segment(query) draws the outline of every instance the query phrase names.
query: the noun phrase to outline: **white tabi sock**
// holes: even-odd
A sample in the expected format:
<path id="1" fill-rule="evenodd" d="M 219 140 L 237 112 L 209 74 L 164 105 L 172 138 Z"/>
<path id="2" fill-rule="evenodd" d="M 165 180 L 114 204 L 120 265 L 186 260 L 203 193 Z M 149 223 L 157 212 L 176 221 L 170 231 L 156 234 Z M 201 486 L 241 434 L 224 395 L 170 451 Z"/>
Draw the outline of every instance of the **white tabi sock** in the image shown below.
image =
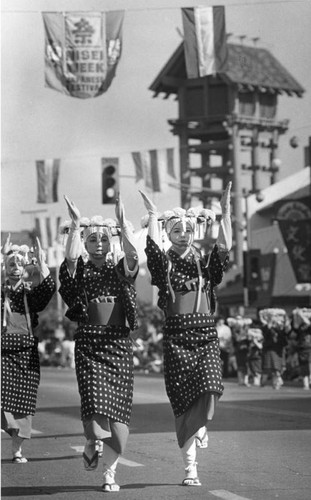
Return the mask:
<path id="1" fill-rule="evenodd" d="M 108 445 L 104 443 L 103 448 L 103 461 L 104 459 L 103 467 L 104 483 L 110 484 L 114 483 L 114 478 L 119 457 L 119 454 L 109 446 Z"/>
<path id="2" fill-rule="evenodd" d="M 195 478 L 197 477 L 197 473 L 196 450 L 196 444 L 195 435 L 194 435 L 186 441 L 184 445 L 181 449 L 183 461 L 185 466 L 185 469 L 187 477 Z"/>

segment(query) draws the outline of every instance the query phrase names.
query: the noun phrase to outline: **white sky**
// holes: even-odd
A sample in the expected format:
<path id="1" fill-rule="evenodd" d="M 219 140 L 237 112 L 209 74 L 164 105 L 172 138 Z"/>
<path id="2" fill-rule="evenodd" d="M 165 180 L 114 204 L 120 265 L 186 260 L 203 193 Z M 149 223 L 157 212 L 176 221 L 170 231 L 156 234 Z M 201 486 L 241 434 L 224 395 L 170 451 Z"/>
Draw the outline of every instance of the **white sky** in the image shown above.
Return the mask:
<path id="1" fill-rule="evenodd" d="M 199 5 L 218 5 L 211 1 L 199 2 L 175 0 L 112 0 L 108 1 L 90 0 L 1 0 L 2 73 L 1 79 L 2 95 L 2 230 L 13 230 L 29 225 L 29 221 L 20 221 L 20 209 L 32 208 L 26 188 L 21 195 L 22 180 L 26 169 L 38 159 L 57 158 L 80 162 L 91 157 L 112 155 L 147 149 L 178 147 L 177 139 L 171 134 L 167 119 L 178 117 L 177 103 L 172 99 L 152 98 L 152 93 L 148 88 L 181 41 L 177 28 L 182 31 L 181 8 Z M 232 0 L 217 3 L 225 5 L 227 32 L 233 34 L 229 41 L 240 43 L 238 35 L 246 35 L 245 44 L 252 44 L 251 37 L 259 37 L 258 46 L 268 48 L 307 91 L 303 98 L 283 96 L 279 100 L 279 119 L 290 118 L 290 129 L 280 142 L 279 156 L 283 164 L 281 173 L 283 177 L 303 168 L 303 149 L 311 133 L 311 73 L 310 69 L 311 43 L 311 0 L 278 1 Z M 109 90 L 101 96 L 94 99 L 81 100 L 67 96 L 44 87 L 44 35 L 41 11 L 79 11 L 98 11 L 124 9 L 123 50 L 115 78 Z M 6 181 L 6 173 L 11 165 L 20 170 L 15 188 Z M 289 138 L 297 134 L 300 146 L 296 149 L 289 148 Z M 138 204 L 139 217 L 143 215 L 142 204 Z M 60 215 L 66 216 L 64 204 Z"/>

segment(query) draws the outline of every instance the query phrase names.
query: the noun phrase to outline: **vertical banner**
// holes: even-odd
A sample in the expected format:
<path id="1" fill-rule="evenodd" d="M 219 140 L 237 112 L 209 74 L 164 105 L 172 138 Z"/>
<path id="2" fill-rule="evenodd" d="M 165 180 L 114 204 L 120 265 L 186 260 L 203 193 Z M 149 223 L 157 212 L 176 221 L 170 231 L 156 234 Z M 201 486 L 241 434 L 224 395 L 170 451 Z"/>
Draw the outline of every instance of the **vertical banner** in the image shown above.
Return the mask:
<path id="1" fill-rule="evenodd" d="M 114 11 L 110 12 L 69 12 L 65 13 L 55 12 L 42 14 L 45 32 L 45 82 L 46 86 L 67 95 L 81 99 L 96 97 L 107 91 L 115 75 L 117 66 L 121 56 L 122 46 L 122 32 L 124 11 Z"/>
<path id="2" fill-rule="evenodd" d="M 285 243 L 290 261 L 298 283 L 311 283 L 311 219 L 307 220 L 279 220 L 279 225 L 283 239 Z"/>
<path id="3" fill-rule="evenodd" d="M 168 176 L 176 179 L 174 164 L 174 148 L 164 148 L 166 149 L 151 150 L 147 151 L 135 152 L 132 153 L 132 158 L 134 163 L 136 176 L 136 183 L 143 179 L 144 179 L 146 187 L 150 188 L 154 192 L 161 192 L 163 189 L 164 180 Z"/>
<path id="4" fill-rule="evenodd" d="M 46 250 L 49 248 L 52 248 L 57 240 L 58 233 L 58 229 L 62 218 L 58 217 L 43 216 L 41 217 L 35 217 L 35 231 L 40 241 L 42 248 Z"/>
<path id="5" fill-rule="evenodd" d="M 289 258 L 298 283 L 311 283 L 311 204 L 310 197 L 298 199 L 291 199 L 283 200 L 275 205 L 276 214 L 275 217 L 278 222 L 281 233 L 288 252 Z"/>
<path id="6" fill-rule="evenodd" d="M 58 195 L 57 191 L 60 163 L 60 159 L 49 159 L 47 160 L 40 160 L 36 162 L 37 172 L 37 178 L 38 190 L 37 203 L 52 203 L 58 201 Z"/>
<path id="7" fill-rule="evenodd" d="M 223 72 L 227 71 L 228 55 L 225 22 L 225 11 L 224 6 L 208 7 L 203 7 L 185 8 L 182 9 L 182 16 L 184 32 L 184 45 L 186 68 L 188 78 L 196 78 Z"/>
<path id="8" fill-rule="evenodd" d="M 132 156 L 135 168 L 136 176 L 136 183 L 143 178 L 145 182 L 145 186 L 153 191 L 160 191 L 160 182 L 158 168 L 157 157 L 157 153 L 155 149 L 151 151 L 133 152 Z"/>

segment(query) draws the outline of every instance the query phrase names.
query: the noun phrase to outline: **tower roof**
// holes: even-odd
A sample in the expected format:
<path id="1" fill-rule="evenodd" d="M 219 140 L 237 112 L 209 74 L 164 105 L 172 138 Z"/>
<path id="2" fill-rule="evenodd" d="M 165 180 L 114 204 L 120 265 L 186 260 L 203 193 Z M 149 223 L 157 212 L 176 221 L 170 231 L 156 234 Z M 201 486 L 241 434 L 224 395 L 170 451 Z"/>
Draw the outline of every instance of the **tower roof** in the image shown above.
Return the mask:
<path id="1" fill-rule="evenodd" d="M 262 92 L 276 92 L 280 93 L 284 92 L 290 95 L 295 94 L 300 98 L 305 90 L 280 62 L 266 49 L 235 44 L 228 44 L 228 71 L 218 75 L 222 78 L 230 85 L 237 85 L 240 90 L 252 91 L 256 89 Z M 170 94 L 176 94 L 178 89 L 187 78 L 183 42 L 182 42 L 170 58 L 166 64 L 152 83 L 149 88 L 157 94 L 161 93 Z"/>

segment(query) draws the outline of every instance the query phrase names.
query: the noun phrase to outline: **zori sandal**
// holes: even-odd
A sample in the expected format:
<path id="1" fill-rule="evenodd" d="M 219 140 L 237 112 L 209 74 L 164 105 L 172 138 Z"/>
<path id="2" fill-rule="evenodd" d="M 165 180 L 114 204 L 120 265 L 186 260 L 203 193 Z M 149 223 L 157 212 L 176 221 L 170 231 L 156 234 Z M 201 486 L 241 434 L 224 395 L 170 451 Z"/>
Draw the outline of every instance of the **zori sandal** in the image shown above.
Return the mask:
<path id="1" fill-rule="evenodd" d="M 95 452 L 92 458 L 90 460 L 89 458 L 84 452 L 83 455 L 83 461 L 85 470 L 90 471 L 91 471 L 95 470 L 98 466 L 98 460 L 99 456 L 98 455 L 98 451 L 95 451 Z"/>
<path id="2" fill-rule="evenodd" d="M 102 490 L 105 492 L 118 492 L 120 490 L 120 486 L 115 483 L 104 483 L 102 487 Z"/>
<path id="3" fill-rule="evenodd" d="M 201 483 L 198 476 L 197 469 L 197 462 L 195 462 L 185 468 L 186 477 L 185 478 L 182 483 L 183 486 L 201 486 Z"/>
<path id="4" fill-rule="evenodd" d="M 14 456 L 12 460 L 12 463 L 19 464 L 23 464 L 28 462 L 27 458 L 22 456 Z"/>
<path id="5" fill-rule="evenodd" d="M 103 479 L 104 483 L 103 482 L 102 490 L 105 492 L 117 492 L 121 489 L 119 485 L 115 483 L 115 470 L 108 468 L 104 471 L 103 475 Z"/>
<path id="6" fill-rule="evenodd" d="M 182 483 L 183 486 L 201 486 L 201 483 L 198 477 L 194 478 L 185 478 Z"/>
<path id="7" fill-rule="evenodd" d="M 198 434 L 195 436 L 196 442 L 196 446 L 199 448 L 207 448 L 208 446 L 208 435 L 206 429 L 205 431 L 202 435 Z"/>

